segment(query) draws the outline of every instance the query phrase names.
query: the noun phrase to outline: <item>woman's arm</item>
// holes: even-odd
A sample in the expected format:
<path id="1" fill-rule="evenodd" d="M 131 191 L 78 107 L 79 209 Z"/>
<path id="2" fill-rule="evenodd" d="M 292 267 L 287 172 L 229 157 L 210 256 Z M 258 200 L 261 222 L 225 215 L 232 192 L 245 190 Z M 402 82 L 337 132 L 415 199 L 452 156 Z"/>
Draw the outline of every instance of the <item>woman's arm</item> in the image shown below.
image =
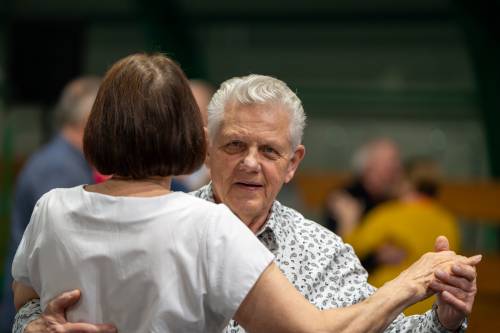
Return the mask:
<path id="1" fill-rule="evenodd" d="M 20 282 L 14 280 L 12 286 L 14 297 L 14 304 L 16 308 L 16 312 L 17 311 L 25 304 L 30 300 L 39 298 L 39 296 L 35 290 L 31 287 Z"/>
<path id="2" fill-rule="evenodd" d="M 299 333 L 312 332 L 381 332 L 405 307 L 406 301 L 410 296 L 408 290 L 395 290 L 389 293 L 387 289 L 382 288 L 365 301 L 345 308 L 320 311 L 304 299 L 285 278 L 280 272 L 276 265 L 272 264 L 262 275 L 239 308 L 234 319 L 249 332 L 295 332 Z"/>
<path id="3" fill-rule="evenodd" d="M 464 258 L 449 252 L 443 253 L 428 253 L 399 276 L 385 285 L 364 301 L 349 307 L 322 311 L 318 310 L 303 298 L 282 274 L 275 264 L 271 264 L 263 273 L 236 312 L 235 318 L 248 332 L 337 332 L 381 332 L 408 306 L 430 296 L 432 292 L 428 288 L 430 282 L 435 280 L 434 273 L 437 269 L 443 269 L 449 271 L 452 264 L 459 262 L 473 265 L 478 264 L 480 257 Z"/>

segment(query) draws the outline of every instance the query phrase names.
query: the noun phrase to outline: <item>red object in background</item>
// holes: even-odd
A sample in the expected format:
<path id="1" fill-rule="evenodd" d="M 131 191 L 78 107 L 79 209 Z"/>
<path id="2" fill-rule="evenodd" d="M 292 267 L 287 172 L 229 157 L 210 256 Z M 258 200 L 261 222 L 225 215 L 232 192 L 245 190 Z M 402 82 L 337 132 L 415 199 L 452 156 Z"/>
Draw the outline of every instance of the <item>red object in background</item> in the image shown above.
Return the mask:
<path id="1" fill-rule="evenodd" d="M 94 182 L 97 184 L 105 181 L 110 178 L 111 178 L 111 175 L 104 175 L 100 173 L 96 170 L 93 170 L 93 174 Z"/>

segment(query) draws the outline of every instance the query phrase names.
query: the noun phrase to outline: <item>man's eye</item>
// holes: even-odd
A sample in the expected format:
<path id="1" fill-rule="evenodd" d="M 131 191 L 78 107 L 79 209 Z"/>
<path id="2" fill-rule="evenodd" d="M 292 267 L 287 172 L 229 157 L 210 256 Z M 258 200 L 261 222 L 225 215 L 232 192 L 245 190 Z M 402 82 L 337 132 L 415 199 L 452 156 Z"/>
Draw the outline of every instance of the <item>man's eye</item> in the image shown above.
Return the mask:
<path id="1" fill-rule="evenodd" d="M 243 142 L 239 141 L 232 141 L 228 143 L 228 146 L 233 147 L 239 147 L 239 148 L 244 146 Z"/>
<path id="2" fill-rule="evenodd" d="M 262 146 L 261 150 L 268 158 L 275 159 L 279 157 L 280 157 L 280 155 L 278 151 L 271 147 L 267 146 L 263 147 Z"/>
<path id="3" fill-rule="evenodd" d="M 235 140 L 228 143 L 224 146 L 224 150 L 230 153 L 235 153 L 240 151 L 244 149 L 245 147 L 244 143 L 240 141 Z"/>

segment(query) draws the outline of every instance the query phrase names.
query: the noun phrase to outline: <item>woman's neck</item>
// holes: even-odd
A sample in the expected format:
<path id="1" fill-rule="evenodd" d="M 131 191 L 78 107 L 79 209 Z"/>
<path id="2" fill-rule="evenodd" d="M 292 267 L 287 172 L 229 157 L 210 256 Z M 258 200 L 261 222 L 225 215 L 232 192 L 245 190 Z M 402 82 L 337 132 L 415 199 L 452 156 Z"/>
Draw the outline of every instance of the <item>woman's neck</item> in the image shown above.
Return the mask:
<path id="1" fill-rule="evenodd" d="M 114 196 L 148 197 L 160 196 L 171 192 L 170 188 L 172 177 L 160 177 L 158 176 L 141 179 L 135 179 L 118 176 L 113 176 L 108 180 L 99 184 L 84 186 L 86 191 L 99 193 Z"/>

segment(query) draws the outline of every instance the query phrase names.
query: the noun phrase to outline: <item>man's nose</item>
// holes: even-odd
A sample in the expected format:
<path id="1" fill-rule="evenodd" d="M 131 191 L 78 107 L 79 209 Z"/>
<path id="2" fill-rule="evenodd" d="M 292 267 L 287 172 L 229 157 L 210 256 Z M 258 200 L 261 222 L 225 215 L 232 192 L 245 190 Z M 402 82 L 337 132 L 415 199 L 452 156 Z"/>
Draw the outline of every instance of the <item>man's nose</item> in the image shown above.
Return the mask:
<path id="1" fill-rule="evenodd" d="M 248 150 L 241 163 L 243 169 L 246 171 L 252 172 L 256 172 L 260 171 L 260 166 L 258 153 L 258 149 L 252 147 L 252 148 L 248 149 Z"/>

